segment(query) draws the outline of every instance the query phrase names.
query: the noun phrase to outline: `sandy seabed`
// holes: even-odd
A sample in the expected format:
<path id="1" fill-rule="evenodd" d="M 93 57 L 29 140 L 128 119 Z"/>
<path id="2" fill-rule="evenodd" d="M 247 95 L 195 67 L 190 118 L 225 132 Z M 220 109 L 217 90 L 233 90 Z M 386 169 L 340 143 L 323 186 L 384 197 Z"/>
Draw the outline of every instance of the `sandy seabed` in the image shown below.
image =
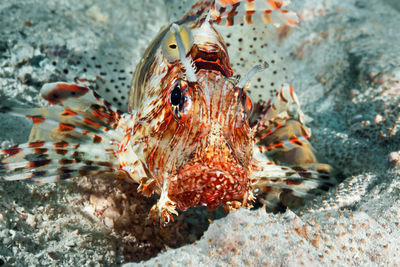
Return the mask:
<path id="1" fill-rule="evenodd" d="M 313 133 L 312 142 L 317 152 L 330 163 L 343 171 L 347 178 L 335 188 L 305 205 L 302 209 L 281 214 L 268 214 L 261 210 L 241 210 L 222 217 L 220 212 L 208 213 L 201 209 L 193 209 L 180 215 L 175 223 L 161 230 L 145 219 L 155 199 L 144 199 L 137 194 L 135 186 L 109 179 L 79 179 L 40 186 L 17 182 L 0 183 L 0 265 L 11 266 L 55 265 L 60 266 L 95 265 L 110 266 L 135 261 L 126 265 L 197 266 L 275 266 L 320 265 L 357 266 L 400 265 L 400 234 L 399 230 L 400 170 L 400 32 L 395 24 L 400 18 L 400 5 L 396 0 L 386 1 L 293 0 L 291 8 L 299 13 L 302 22 L 299 27 L 288 32 L 273 30 L 276 36 L 266 36 L 268 48 L 264 46 L 259 35 L 248 29 L 221 30 L 226 36 L 233 66 L 239 73 L 251 67 L 255 59 L 262 58 L 272 63 L 267 73 L 253 82 L 259 91 L 263 84 L 273 87 L 273 83 L 283 80 L 293 85 Z M 71 81 L 76 77 L 93 77 L 98 65 L 117 81 L 111 85 L 114 93 L 105 91 L 101 94 L 119 106 L 126 97 L 132 72 L 144 50 L 162 26 L 182 15 L 189 4 L 179 1 L 107 1 L 103 0 L 25 1 L 0 1 L 0 105 L 31 107 L 46 105 L 39 97 L 39 91 L 44 82 Z M 29 121 L 1 114 L 0 139 L 2 148 L 25 142 L 31 126 Z M 120 217 L 118 221 L 109 220 L 114 216 Z M 238 36 L 245 42 L 238 42 Z"/>

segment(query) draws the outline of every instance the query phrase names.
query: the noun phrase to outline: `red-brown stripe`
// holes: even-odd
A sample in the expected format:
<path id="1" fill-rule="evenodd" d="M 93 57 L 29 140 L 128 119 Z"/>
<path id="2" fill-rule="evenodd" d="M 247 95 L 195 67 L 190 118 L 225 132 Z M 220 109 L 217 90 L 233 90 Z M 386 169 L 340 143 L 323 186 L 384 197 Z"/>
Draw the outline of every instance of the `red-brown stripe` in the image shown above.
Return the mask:
<path id="1" fill-rule="evenodd" d="M 294 166 L 293 168 L 292 166 L 292 169 L 298 172 L 307 172 L 307 170 L 303 168 L 298 166 Z"/>
<path id="2" fill-rule="evenodd" d="M 68 150 L 64 149 L 57 149 L 54 151 L 58 154 L 63 155 L 67 154 Z"/>
<path id="3" fill-rule="evenodd" d="M 265 138 L 274 132 L 272 130 L 268 130 L 261 138 L 261 140 Z"/>
<path id="4" fill-rule="evenodd" d="M 283 142 L 281 141 L 277 143 L 272 145 L 272 147 L 278 148 L 282 148 L 283 146 Z"/>
<path id="5" fill-rule="evenodd" d="M 98 101 L 101 100 L 101 96 L 94 91 L 93 90 L 93 94 Z M 98 77 L 101 79 L 103 79 L 99 76 L 95 76 Z M 105 84 L 105 81 L 104 82 Z"/>
<path id="6" fill-rule="evenodd" d="M 95 106 L 97 105 L 93 106 L 93 110 L 92 114 L 98 118 L 100 119 L 104 119 L 106 117 L 103 111 L 103 110 L 100 109 L 100 106 L 98 106 L 98 108 Z"/>
<path id="7" fill-rule="evenodd" d="M 38 124 L 42 123 L 45 119 L 40 115 L 30 116 L 31 115 L 26 115 L 26 117 L 32 119 L 33 123 L 34 124 Z"/>
<path id="8" fill-rule="evenodd" d="M 100 128 L 103 127 L 99 124 L 88 118 L 84 118 L 84 122 L 95 127 L 96 128 Z"/>
<path id="9" fill-rule="evenodd" d="M 236 11 L 237 7 L 241 4 L 239 3 L 235 3 L 237 4 L 233 4 L 231 11 L 227 14 L 227 26 L 232 26 L 234 23 L 234 17 L 239 13 Z"/>
<path id="10" fill-rule="evenodd" d="M 69 109 L 65 109 L 63 113 L 60 114 L 63 116 L 76 116 L 77 114 L 77 113 Z"/>
<path id="11" fill-rule="evenodd" d="M 75 169 L 71 169 L 67 167 L 62 167 L 57 170 L 59 174 L 66 174 L 71 173 L 75 171 Z M 68 178 L 71 176 L 64 176 L 64 178 Z"/>
<path id="12" fill-rule="evenodd" d="M 59 103 L 66 99 L 70 97 L 74 97 L 76 98 L 81 96 L 85 94 L 89 91 L 89 89 L 85 87 L 79 86 L 75 84 L 57 84 L 55 88 L 51 90 L 48 94 L 42 96 L 46 99 L 46 100 L 53 104 Z"/>
<path id="13" fill-rule="evenodd" d="M 281 8 L 282 6 L 282 2 L 273 0 L 269 0 L 269 4 L 270 4 L 272 8 L 276 10 Z"/>
<path id="14" fill-rule="evenodd" d="M 69 124 L 63 123 L 59 123 L 59 130 L 62 131 L 71 131 L 75 129 L 75 126 Z"/>
<path id="15" fill-rule="evenodd" d="M 272 19 L 270 15 L 272 11 L 273 10 L 268 10 L 264 11 L 263 15 L 263 19 L 264 23 L 266 23 L 267 24 L 272 22 Z"/>
<path id="16" fill-rule="evenodd" d="M 48 150 L 47 148 L 36 148 L 34 149 L 35 153 L 36 154 L 41 155 L 46 153 Z"/>
<path id="17" fill-rule="evenodd" d="M 302 146 L 302 142 L 296 137 L 293 138 L 292 139 L 291 137 L 290 142 L 299 146 Z"/>
<path id="18" fill-rule="evenodd" d="M 294 98 L 295 100 L 294 95 L 294 91 L 292 86 L 290 85 L 289 84 L 290 94 L 293 100 Z"/>
<path id="19" fill-rule="evenodd" d="M 40 171 L 36 171 L 32 172 L 32 174 L 30 178 L 38 177 L 46 175 L 48 172 L 46 170 L 42 170 Z"/>
<path id="20" fill-rule="evenodd" d="M 28 145 L 28 146 L 33 148 L 36 147 L 42 147 L 45 143 L 45 141 L 37 141 L 35 142 L 30 142 Z"/>
<path id="21" fill-rule="evenodd" d="M 272 189 L 272 187 L 264 187 L 264 192 L 270 192 Z"/>
<path id="22" fill-rule="evenodd" d="M 16 146 L 17 147 L 14 147 L 7 149 L 2 150 L 3 155 L 4 154 L 8 154 L 9 156 L 13 156 L 17 154 L 22 151 L 22 148 L 20 148 Z"/>
<path id="23" fill-rule="evenodd" d="M 57 147 L 67 147 L 68 145 L 68 143 L 64 141 L 60 141 L 62 142 L 58 142 L 54 143 L 54 146 Z"/>
<path id="24" fill-rule="evenodd" d="M 248 24 L 253 24 L 253 19 L 252 17 L 255 12 L 254 10 L 250 11 L 246 11 L 245 18 L 245 22 Z"/>
<path id="25" fill-rule="evenodd" d="M 50 159 L 45 159 L 45 160 L 29 161 L 29 167 L 34 168 L 41 167 L 49 164 L 52 160 Z"/>
<path id="26" fill-rule="evenodd" d="M 59 162 L 60 165 L 66 165 L 74 163 L 74 160 L 66 159 L 60 159 Z"/>
<path id="27" fill-rule="evenodd" d="M 99 143 L 103 140 L 102 139 L 100 136 L 96 135 L 95 135 L 93 139 L 93 142 L 95 143 Z"/>
<path id="28" fill-rule="evenodd" d="M 282 90 L 279 94 L 279 96 L 282 102 L 286 103 L 289 101 L 284 97 L 283 92 Z"/>
<path id="29" fill-rule="evenodd" d="M 303 181 L 298 179 L 288 179 L 285 181 L 287 185 L 301 185 L 299 184 L 303 183 Z"/>

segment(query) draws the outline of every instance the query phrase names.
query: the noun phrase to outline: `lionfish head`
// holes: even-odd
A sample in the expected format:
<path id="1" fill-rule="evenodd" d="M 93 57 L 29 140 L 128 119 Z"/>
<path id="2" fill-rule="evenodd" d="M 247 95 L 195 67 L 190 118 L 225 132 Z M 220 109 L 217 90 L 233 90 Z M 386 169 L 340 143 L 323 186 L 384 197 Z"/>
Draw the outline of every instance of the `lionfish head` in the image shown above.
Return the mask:
<path id="1" fill-rule="evenodd" d="M 197 42 L 194 35 L 195 43 L 187 48 L 184 38 L 189 39 L 189 28 L 172 26 L 170 32 L 175 33 L 172 39 L 174 43 L 166 48 L 178 48 L 180 55 L 174 55 L 163 50 L 164 54 L 170 55 L 167 73 L 160 81 L 161 87 L 156 96 L 147 101 L 139 110 L 148 110 L 138 115 L 148 126 L 149 138 L 145 150 L 147 167 L 151 173 L 161 185 L 168 183 L 168 197 L 175 202 L 177 209 L 184 210 L 193 206 L 204 206 L 210 209 L 214 209 L 223 204 L 235 201 L 246 201 L 250 189 L 249 178 L 249 167 L 252 156 L 253 139 L 248 117 L 252 107 L 250 99 L 247 95 L 243 85 L 236 79 L 232 78 L 232 73 L 225 47 L 214 43 L 208 44 Z M 220 36 L 214 36 L 217 40 Z M 164 38 L 168 40 L 168 35 Z"/>

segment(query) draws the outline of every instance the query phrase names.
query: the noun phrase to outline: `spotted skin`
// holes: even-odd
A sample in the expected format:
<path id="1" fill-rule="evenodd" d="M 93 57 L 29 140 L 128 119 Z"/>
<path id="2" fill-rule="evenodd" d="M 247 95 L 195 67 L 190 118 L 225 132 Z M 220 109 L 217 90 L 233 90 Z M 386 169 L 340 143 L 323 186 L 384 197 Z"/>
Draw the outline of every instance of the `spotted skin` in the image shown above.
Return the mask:
<path id="1" fill-rule="evenodd" d="M 178 211 L 201 205 L 212 210 L 222 205 L 227 211 L 243 207 L 251 207 L 256 199 L 269 209 L 283 211 L 287 206 L 296 207 L 305 199 L 330 188 L 336 182 L 329 165 L 318 162 L 309 140 L 311 132 L 305 125 L 300 106 L 293 88 L 285 84 L 273 99 L 253 103 L 247 92 L 251 88 L 249 82 L 253 72 L 261 70 L 262 66 L 255 67 L 239 80 L 231 66 L 227 47 L 223 38 L 213 26 L 218 24 L 232 27 L 241 23 L 254 24 L 297 25 L 298 19 L 294 12 L 283 9 L 289 1 L 233 0 L 197 1 L 181 20 L 162 29 L 147 49 L 134 74 L 126 113 L 119 111 L 89 88 L 82 79 L 71 83 L 56 83 L 44 85 L 40 94 L 52 107 L 35 109 L 1 108 L 1 112 L 32 119 L 33 126 L 28 143 L 1 150 L 0 155 L 0 180 L 22 180 L 39 183 L 56 181 L 74 177 L 100 175 L 106 173 L 138 183 L 138 191 L 147 197 L 156 194 L 161 197 L 150 211 L 149 217 L 168 223 Z"/>

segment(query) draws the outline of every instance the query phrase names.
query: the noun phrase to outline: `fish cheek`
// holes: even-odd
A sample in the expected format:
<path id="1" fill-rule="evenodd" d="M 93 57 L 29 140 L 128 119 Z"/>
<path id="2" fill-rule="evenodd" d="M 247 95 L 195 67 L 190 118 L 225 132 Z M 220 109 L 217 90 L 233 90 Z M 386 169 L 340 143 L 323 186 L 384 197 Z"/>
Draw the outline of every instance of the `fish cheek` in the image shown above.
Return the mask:
<path id="1" fill-rule="evenodd" d="M 152 132 L 151 141 L 148 145 L 150 149 L 146 159 L 147 164 L 154 176 L 157 176 L 155 170 L 160 170 L 165 171 L 165 169 L 170 167 L 165 164 L 166 159 L 166 151 L 171 151 L 170 143 L 173 142 L 175 132 L 178 127 L 178 123 L 174 119 L 174 115 L 170 112 L 165 112 L 163 118 L 160 118 L 160 123 L 154 128 Z"/>
<path id="2" fill-rule="evenodd" d="M 227 132 L 225 133 L 225 137 L 229 144 L 231 150 L 240 164 L 245 167 L 249 164 L 251 158 L 253 145 L 251 139 L 251 135 L 249 123 L 247 115 L 247 110 L 239 102 L 237 108 L 235 110 L 231 110 L 230 113 Z"/>

